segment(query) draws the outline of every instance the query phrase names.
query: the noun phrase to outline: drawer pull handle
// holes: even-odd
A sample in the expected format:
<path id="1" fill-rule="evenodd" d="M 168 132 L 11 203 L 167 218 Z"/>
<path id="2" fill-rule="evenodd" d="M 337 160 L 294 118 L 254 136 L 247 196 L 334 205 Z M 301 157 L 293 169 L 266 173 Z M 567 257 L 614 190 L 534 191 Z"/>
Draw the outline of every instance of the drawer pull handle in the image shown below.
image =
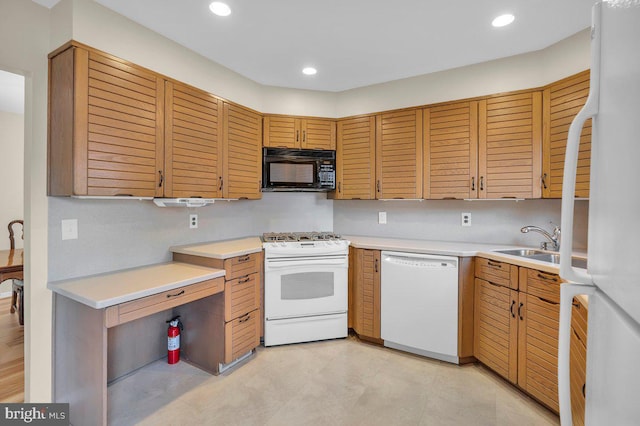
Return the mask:
<path id="1" fill-rule="evenodd" d="M 240 318 L 238 322 L 240 323 L 243 323 L 251 319 L 251 317 L 249 313 L 248 313 L 241 317 Z"/>
<path id="2" fill-rule="evenodd" d="M 558 305 L 559 303 L 553 301 L 540 297 L 538 297 L 538 299 L 549 304 Z"/>
<path id="3" fill-rule="evenodd" d="M 241 257 L 238 258 L 238 262 L 245 262 L 250 260 L 250 256 L 248 255 Z"/>
<path id="4" fill-rule="evenodd" d="M 586 389 L 586 383 L 582 385 L 582 390 L 581 388 L 582 396 L 586 398 L 585 387 Z"/>
<path id="5" fill-rule="evenodd" d="M 251 281 L 251 277 L 250 279 L 249 275 L 245 275 L 243 278 L 238 280 L 238 283 L 241 284 Z"/>
<path id="6" fill-rule="evenodd" d="M 521 310 L 524 305 L 522 302 L 519 304 L 518 311 L 518 315 L 520 320 L 524 320 Z"/>
<path id="7" fill-rule="evenodd" d="M 538 278 L 543 279 L 549 281 L 558 282 L 558 279 L 555 277 L 547 276 L 543 275 L 540 273 L 538 273 L 537 276 Z"/>
<path id="8" fill-rule="evenodd" d="M 510 308 L 511 315 L 514 319 L 515 317 L 515 313 L 513 309 L 516 302 L 514 301 L 516 300 L 512 300 L 512 302 Z"/>
<path id="9" fill-rule="evenodd" d="M 167 294 L 167 298 L 176 297 L 181 295 L 185 293 L 185 290 L 180 291 L 179 293 L 175 294 Z"/>
<path id="10" fill-rule="evenodd" d="M 502 264 L 497 263 L 493 263 L 490 261 L 487 262 L 488 265 L 493 267 L 502 268 Z"/>
<path id="11" fill-rule="evenodd" d="M 374 269 L 377 274 L 378 271 L 378 259 L 375 259 Z"/>

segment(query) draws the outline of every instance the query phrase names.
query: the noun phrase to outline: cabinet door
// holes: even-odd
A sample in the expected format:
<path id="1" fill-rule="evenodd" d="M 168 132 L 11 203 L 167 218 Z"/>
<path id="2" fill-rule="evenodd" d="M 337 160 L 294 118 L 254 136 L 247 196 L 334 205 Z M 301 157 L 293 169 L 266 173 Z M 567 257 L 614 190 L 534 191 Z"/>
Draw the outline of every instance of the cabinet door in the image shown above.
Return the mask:
<path id="1" fill-rule="evenodd" d="M 222 197 L 220 189 L 222 150 L 222 101 L 203 91 L 177 83 L 167 81 L 165 85 L 166 112 L 165 117 L 165 155 L 166 175 L 164 196 L 169 197 Z"/>
<path id="2" fill-rule="evenodd" d="M 305 149 L 336 150 L 336 123 L 334 120 L 314 118 L 306 118 L 304 119 L 299 119 L 300 123 L 299 127 L 302 133 L 300 137 L 301 141 L 301 148 Z"/>
<path id="3" fill-rule="evenodd" d="M 414 199 L 422 197 L 422 112 L 418 110 L 406 110 L 381 114 L 376 117 L 376 174 L 377 178 L 376 185 L 376 199 Z"/>
<path id="4" fill-rule="evenodd" d="M 423 109 L 424 135 L 424 199 L 447 199 L 454 198 L 459 199 L 476 198 L 478 193 L 477 170 L 478 131 L 477 110 L 477 101 L 454 103 Z"/>
<path id="5" fill-rule="evenodd" d="M 366 337 L 374 339 L 380 339 L 380 251 L 376 250 L 355 249 L 356 259 L 356 266 L 354 292 L 354 303 L 355 315 L 353 319 L 354 330 L 362 337 Z"/>
<path id="6" fill-rule="evenodd" d="M 518 295 L 517 291 L 476 278 L 475 282 L 474 339 L 474 356 L 481 362 L 511 382 L 516 383 L 518 378 L 517 359 L 518 349 L 517 345 L 518 333 L 518 324 L 516 314 Z"/>
<path id="7" fill-rule="evenodd" d="M 558 361 L 557 356 L 559 320 L 559 303 L 525 293 L 521 293 L 518 308 L 518 314 L 520 321 L 518 343 L 518 385 L 530 394 L 556 412 L 559 410 L 558 401 L 557 365 Z"/>
<path id="8" fill-rule="evenodd" d="M 375 199 L 375 116 L 352 118 L 338 121 L 337 126 L 338 139 L 337 145 L 336 173 L 337 177 L 335 199 Z"/>
<path id="9" fill-rule="evenodd" d="M 260 114 L 234 104 L 224 103 L 224 158 L 223 165 L 224 169 L 223 180 L 221 184 L 223 197 L 228 198 L 251 199 L 261 199 L 262 155 L 261 151 L 262 139 L 262 118 Z"/>
<path id="10" fill-rule="evenodd" d="M 585 423 L 585 398 L 586 376 L 586 356 L 587 334 L 587 323 L 588 317 L 587 306 L 581 302 L 578 298 L 574 298 L 572 310 L 572 318 L 571 327 L 572 331 L 570 341 L 570 389 L 573 426 L 583 426 Z"/>
<path id="11" fill-rule="evenodd" d="M 541 176 L 541 144 L 542 98 L 540 90 L 523 93 L 497 96 L 479 101 L 479 198 L 541 198 L 540 180 Z"/>
<path id="12" fill-rule="evenodd" d="M 287 116 L 264 116 L 264 146 L 267 147 L 292 148 L 300 148 L 301 139 L 300 124 L 301 124 L 299 120 L 293 117 Z"/>
<path id="13" fill-rule="evenodd" d="M 588 70 L 552 84 L 543 92 L 543 120 L 544 124 L 543 145 L 543 197 L 548 198 L 561 198 L 566 146 L 569 126 L 586 101 L 588 95 L 590 74 Z M 589 197 L 591 143 L 591 118 L 585 124 L 581 133 L 575 196 L 580 197 Z"/>
<path id="14" fill-rule="evenodd" d="M 105 196 L 125 195 L 153 197 L 163 195 L 163 173 L 164 81 L 160 76 L 114 57 L 77 47 L 72 47 L 50 59 L 50 86 L 49 195 L 82 195 Z"/>

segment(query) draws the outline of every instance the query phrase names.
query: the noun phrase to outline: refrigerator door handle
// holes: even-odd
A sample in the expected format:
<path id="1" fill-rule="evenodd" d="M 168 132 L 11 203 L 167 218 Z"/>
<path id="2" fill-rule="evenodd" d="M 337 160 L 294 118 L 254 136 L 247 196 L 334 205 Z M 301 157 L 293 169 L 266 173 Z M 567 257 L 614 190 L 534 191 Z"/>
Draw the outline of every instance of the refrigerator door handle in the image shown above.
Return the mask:
<path id="1" fill-rule="evenodd" d="M 572 267 L 571 260 L 573 245 L 574 198 L 581 131 L 586 120 L 597 115 L 599 110 L 600 76 L 600 46 L 601 42 L 600 31 L 600 20 L 602 3 L 598 2 L 592 8 L 591 51 L 590 91 L 586 103 L 574 119 L 569 128 L 566 150 L 563 180 L 561 212 L 561 227 L 563 234 L 562 243 L 560 249 L 560 276 L 567 280 L 582 283 L 592 283 L 593 281 L 590 275 L 583 270 Z"/>
<path id="2" fill-rule="evenodd" d="M 562 283 L 560 287 L 560 307 L 559 330 L 558 357 L 558 391 L 560 415 L 561 426 L 572 426 L 572 417 L 570 387 L 570 348 L 571 322 L 573 298 L 578 295 L 592 295 L 595 291 L 595 286 L 590 285 Z"/>

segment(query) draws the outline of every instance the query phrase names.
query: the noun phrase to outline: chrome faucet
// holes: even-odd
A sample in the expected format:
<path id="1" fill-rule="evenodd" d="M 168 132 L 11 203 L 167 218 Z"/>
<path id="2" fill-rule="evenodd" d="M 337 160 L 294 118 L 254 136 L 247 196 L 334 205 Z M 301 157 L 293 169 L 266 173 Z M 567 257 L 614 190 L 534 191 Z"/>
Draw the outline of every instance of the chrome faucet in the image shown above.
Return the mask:
<path id="1" fill-rule="evenodd" d="M 553 251 L 559 251 L 560 247 L 560 242 L 559 242 L 561 231 L 559 226 L 555 226 L 552 234 L 541 228 L 537 226 L 529 225 L 521 228 L 521 233 L 527 233 L 531 231 L 537 232 L 541 234 L 546 237 L 550 241 L 543 241 L 540 246 L 544 251 L 549 249 Z"/>

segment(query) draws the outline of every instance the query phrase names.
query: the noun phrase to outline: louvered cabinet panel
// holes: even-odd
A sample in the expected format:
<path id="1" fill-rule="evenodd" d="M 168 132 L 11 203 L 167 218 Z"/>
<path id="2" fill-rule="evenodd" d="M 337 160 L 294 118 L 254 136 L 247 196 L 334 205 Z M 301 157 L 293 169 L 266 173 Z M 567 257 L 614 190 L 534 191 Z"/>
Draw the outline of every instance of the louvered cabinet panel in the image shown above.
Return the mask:
<path id="1" fill-rule="evenodd" d="M 253 199 L 261 199 L 261 192 L 262 156 L 261 152 L 262 140 L 262 116 L 255 112 L 233 104 L 224 103 L 224 143 L 223 147 L 224 155 L 223 165 L 224 169 L 222 187 L 223 197 L 228 198 Z"/>
<path id="2" fill-rule="evenodd" d="M 50 59 L 50 104 L 49 177 L 49 195 L 138 196 L 163 196 L 164 100 L 164 80 L 159 76 L 122 60 L 82 48 L 73 46 Z"/>
<path id="3" fill-rule="evenodd" d="M 544 133 L 543 146 L 543 197 L 548 198 L 561 198 L 562 190 L 566 145 L 569 127 L 574 118 L 584 105 L 588 96 L 590 74 L 588 70 L 552 84 L 544 91 L 543 106 Z M 581 133 L 576 180 L 576 187 L 575 196 L 588 198 L 589 194 L 591 143 L 591 118 L 585 122 Z"/>
<path id="4" fill-rule="evenodd" d="M 177 83 L 167 81 L 165 85 L 165 158 L 166 170 L 165 197 L 206 197 L 213 198 L 221 196 L 220 186 L 222 151 L 222 101 L 203 91 Z"/>
<path id="5" fill-rule="evenodd" d="M 516 384 L 518 376 L 517 364 L 518 360 L 518 325 L 515 313 L 518 297 L 517 291 L 504 287 L 496 285 L 484 280 L 475 278 L 474 318 L 474 356 L 481 362 L 511 382 Z"/>
<path id="6" fill-rule="evenodd" d="M 477 154 L 478 150 L 477 125 L 477 101 L 454 103 L 423 109 L 424 145 L 424 181 L 423 185 L 424 199 L 464 199 L 477 197 Z"/>
<path id="7" fill-rule="evenodd" d="M 369 116 L 340 120 L 337 124 L 337 132 L 336 173 L 337 177 L 335 199 L 375 199 L 375 116 Z"/>
<path id="8" fill-rule="evenodd" d="M 518 342 L 519 346 L 518 373 L 518 385 L 530 394 L 556 412 L 559 412 L 558 399 L 558 383 L 557 379 L 559 312 L 559 303 L 525 293 L 520 293 L 520 298 L 518 310 L 518 315 L 520 320 Z"/>
<path id="9" fill-rule="evenodd" d="M 294 117 L 288 116 L 270 116 L 268 115 L 264 117 L 264 146 L 267 147 L 292 148 L 299 148 L 301 143 L 300 126 L 300 121 Z"/>
<path id="10" fill-rule="evenodd" d="M 585 423 L 585 395 L 586 381 L 587 323 L 588 317 L 587 306 L 578 298 L 574 298 L 573 303 L 572 312 L 570 346 L 570 389 L 573 426 L 583 426 Z"/>
<path id="11" fill-rule="evenodd" d="M 362 337 L 376 339 L 380 339 L 380 251 L 376 250 L 356 249 L 356 272 L 354 290 L 354 305 L 356 312 L 354 319 L 354 330 Z"/>
<path id="12" fill-rule="evenodd" d="M 479 198 L 541 198 L 540 180 L 541 176 L 541 147 L 542 97 L 540 91 L 497 96 L 479 101 Z"/>
<path id="13" fill-rule="evenodd" d="M 301 147 L 304 149 L 331 150 L 336 150 L 336 124 L 335 120 L 312 118 L 300 119 L 301 122 L 300 127 L 302 132 L 301 141 Z"/>
<path id="14" fill-rule="evenodd" d="M 376 118 L 376 199 L 409 199 L 422 198 L 422 112 L 418 110 L 408 110 L 380 114 Z"/>

